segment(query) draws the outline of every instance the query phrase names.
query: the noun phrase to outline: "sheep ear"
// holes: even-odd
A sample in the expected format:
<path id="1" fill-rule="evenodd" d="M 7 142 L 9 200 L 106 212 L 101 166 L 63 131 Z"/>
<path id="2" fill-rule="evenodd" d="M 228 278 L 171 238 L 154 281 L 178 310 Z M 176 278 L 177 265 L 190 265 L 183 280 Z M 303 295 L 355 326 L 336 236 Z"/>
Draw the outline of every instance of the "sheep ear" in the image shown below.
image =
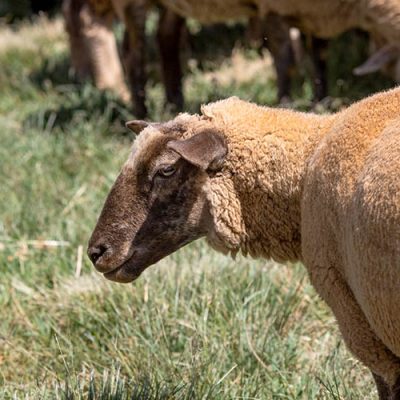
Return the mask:
<path id="1" fill-rule="evenodd" d="M 215 131 L 208 130 L 184 140 L 175 140 L 168 142 L 167 147 L 173 150 L 186 160 L 194 165 L 199 167 L 204 170 L 210 169 L 211 170 L 215 170 L 220 167 L 228 151 L 224 137 Z"/>
<path id="2" fill-rule="evenodd" d="M 148 122 L 143 120 L 132 120 L 127 122 L 126 122 L 125 126 L 131 130 L 136 134 L 138 134 L 144 129 L 150 125 L 152 124 Z"/>
<path id="3" fill-rule="evenodd" d="M 357 67 L 353 70 L 354 75 L 360 76 L 379 71 L 383 67 L 387 64 L 396 59 L 400 54 L 400 49 L 394 45 L 390 44 L 383 47 L 372 55 L 370 58 L 361 65 Z"/>

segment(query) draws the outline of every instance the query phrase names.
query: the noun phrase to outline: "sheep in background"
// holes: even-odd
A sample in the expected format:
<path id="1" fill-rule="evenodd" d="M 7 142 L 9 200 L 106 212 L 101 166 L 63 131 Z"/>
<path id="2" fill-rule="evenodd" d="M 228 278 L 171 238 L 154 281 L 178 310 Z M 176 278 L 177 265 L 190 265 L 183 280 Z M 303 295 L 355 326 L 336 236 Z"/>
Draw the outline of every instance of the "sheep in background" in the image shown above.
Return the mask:
<path id="1" fill-rule="evenodd" d="M 316 92 L 315 96 L 318 100 L 326 95 L 326 82 L 325 77 L 326 63 L 322 55 L 326 45 L 324 41 L 354 28 L 359 28 L 370 33 L 372 41 L 379 45 L 376 51 L 367 62 L 355 70 L 355 75 L 362 75 L 383 69 L 389 72 L 394 79 L 400 82 L 400 2 L 396 0 L 322 0 L 317 3 L 312 0 L 252 0 L 245 2 L 234 0 L 205 0 L 201 2 L 190 0 L 159 0 L 164 6 L 183 16 L 195 18 L 204 23 L 223 21 L 227 19 L 235 19 L 245 16 L 250 17 L 256 15 L 261 18 L 272 13 L 285 19 L 289 25 L 299 28 L 301 32 L 316 38 L 315 42 L 311 48 L 316 70 Z"/>
<path id="2" fill-rule="evenodd" d="M 114 12 L 111 4 L 107 1 L 101 3 L 97 1 L 92 4 L 86 0 L 63 0 L 62 9 L 65 20 L 65 25 L 68 36 L 70 46 L 72 66 L 79 80 L 81 80 L 92 76 L 96 85 L 100 89 L 112 89 L 125 101 L 130 101 L 130 93 L 125 83 L 123 70 L 119 58 L 117 46 L 112 28 L 114 17 Z"/>
<path id="3" fill-rule="evenodd" d="M 381 69 L 389 70 L 394 78 L 400 80 L 400 51 L 398 45 L 400 38 L 400 4 L 393 0 L 355 0 L 349 1 L 323 0 L 316 6 L 312 0 L 282 0 L 278 2 L 270 0 L 255 0 L 247 2 L 240 2 L 236 0 L 205 0 L 201 2 L 190 0 L 159 0 L 154 3 L 149 0 L 65 0 L 65 13 L 70 39 L 73 62 L 78 70 L 87 70 L 87 64 L 91 65 L 96 85 L 101 88 L 112 87 L 125 99 L 130 97 L 122 78 L 122 68 L 118 60 L 116 46 L 111 29 L 112 14 L 117 14 L 126 27 L 123 50 L 123 58 L 137 117 L 146 116 L 145 93 L 146 74 L 145 69 L 145 23 L 147 12 L 153 4 L 162 4 L 164 8 L 161 14 L 158 31 L 163 77 L 166 89 L 167 102 L 175 105 L 177 109 L 181 109 L 183 104 L 182 87 L 182 72 L 179 57 L 180 38 L 184 22 L 183 18 L 196 18 L 202 23 L 225 22 L 230 19 L 252 18 L 252 21 L 265 19 L 268 46 L 273 56 L 278 78 L 278 99 L 281 100 L 290 96 L 290 77 L 294 62 L 294 58 L 288 26 L 296 26 L 303 32 L 312 37 L 312 55 L 315 73 L 314 83 L 315 99 L 321 101 L 327 94 L 325 49 L 326 40 L 353 28 L 360 28 L 370 33 L 374 42 L 380 43 L 380 47 L 367 62 L 354 70 L 358 76 Z M 90 55 L 89 61 L 75 59 L 74 52 Z M 81 39 L 85 44 L 80 46 L 77 31 L 88 40 Z M 83 52 L 78 47 L 86 48 Z M 74 45 L 79 49 L 74 51 Z M 99 32 L 98 39 L 95 32 Z M 386 69 L 388 63 L 392 64 Z"/>
<path id="4" fill-rule="evenodd" d="M 145 23 L 148 12 L 153 4 L 148 0 L 64 0 L 63 9 L 70 43 L 72 64 L 79 78 L 93 76 L 95 84 L 100 89 L 112 89 L 126 101 L 132 97 L 136 115 L 143 118 L 147 113 L 145 102 L 146 67 L 145 52 Z M 182 80 L 182 71 L 180 59 L 180 48 L 181 36 L 184 25 L 184 19 L 170 9 L 161 7 L 157 37 L 161 59 L 162 74 L 168 103 L 174 105 L 178 111 L 183 108 Z M 271 13 L 261 20 L 264 27 L 263 32 L 267 37 L 266 46 L 272 54 L 277 75 L 278 85 L 278 101 L 290 98 L 290 81 L 295 62 L 294 46 L 298 46 L 299 38 L 291 38 L 288 24 L 283 19 Z M 116 42 L 112 29 L 112 24 L 116 14 L 126 27 L 122 51 L 123 62 L 130 87 L 130 91 L 125 85 L 122 66 L 119 60 Z M 250 24 L 258 23 L 257 18 L 253 18 Z"/>
<path id="5" fill-rule="evenodd" d="M 346 1 L 336 0 L 324 0 L 317 5 L 311 0 L 285 0 L 277 2 L 269 0 L 261 0 L 264 12 L 274 12 L 281 16 L 289 19 L 291 24 L 298 27 L 301 31 L 321 39 L 328 39 L 354 28 L 359 28 L 369 33 L 373 44 L 375 48 L 370 58 L 362 65 L 354 69 L 355 75 L 363 75 L 381 70 L 389 74 L 395 81 L 400 82 L 400 2 L 396 0 L 350 0 Z M 175 2 L 177 7 L 179 2 Z"/>
<path id="6" fill-rule="evenodd" d="M 376 72 L 382 70 L 387 75 L 393 78 L 396 82 L 400 82 L 400 45 L 396 44 L 387 44 L 385 40 L 380 40 L 375 36 L 371 41 L 371 49 L 372 54 L 370 58 L 360 66 L 356 67 L 353 71 L 354 75 L 360 76 Z"/>
<path id="7" fill-rule="evenodd" d="M 119 1 L 120 8 L 115 8 L 111 0 L 64 0 L 62 8 L 70 46 L 72 68 L 80 81 L 92 77 L 97 88 L 113 90 L 124 102 L 134 101 L 137 115 L 143 118 L 146 114 L 146 108 L 144 104 L 145 76 L 144 26 L 146 17 L 146 8 L 140 12 L 144 15 L 138 15 L 140 22 L 133 23 L 141 30 L 136 39 L 136 52 L 132 53 L 128 39 L 125 34 L 122 51 L 122 56 L 124 63 L 125 71 L 121 62 L 116 40 L 113 30 L 113 24 L 118 12 L 119 18 L 124 18 L 123 3 Z M 134 78 L 130 80 L 132 86 L 129 90 L 125 81 L 125 72 L 134 74 Z"/>
<path id="8" fill-rule="evenodd" d="M 88 254 L 96 268 L 108 279 L 119 282 L 132 282 L 148 267 L 191 241 L 205 236 L 212 247 L 225 253 L 241 252 L 253 257 L 272 258 L 280 262 L 301 260 L 307 268 L 312 284 L 334 313 L 347 346 L 373 373 L 381 400 L 400 400 L 400 173 L 400 88 L 367 98 L 336 114 L 322 116 L 259 106 L 233 98 L 203 106 L 201 115 L 181 114 L 170 122 L 155 124 L 142 121 L 131 121 L 126 125 L 140 135 L 135 142 L 130 156 L 111 189 L 89 243 Z"/>

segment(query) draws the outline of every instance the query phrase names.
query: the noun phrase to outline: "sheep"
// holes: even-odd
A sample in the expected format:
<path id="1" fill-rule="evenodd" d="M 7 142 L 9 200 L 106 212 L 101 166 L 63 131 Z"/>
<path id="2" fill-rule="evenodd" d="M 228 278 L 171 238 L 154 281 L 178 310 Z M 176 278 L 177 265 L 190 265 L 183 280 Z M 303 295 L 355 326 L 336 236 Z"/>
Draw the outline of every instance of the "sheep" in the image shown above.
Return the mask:
<path id="1" fill-rule="evenodd" d="M 132 96 L 136 117 L 143 118 L 147 113 L 145 101 L 146 68 L 145 59 L 145 26 L 146 16 L 153 3 L 148 0 L 64 0 L 63 9 L 71 51 L 72 65 L 78 77 L 82 78 L 92 75 L 96 86 L 102 89 L 113 89 L 123 100 L 129 101 Z M 159 6 L 160 14 L 157 38 L 160 52 L 163 79 L 166 93 L 166 101 L 178 110 L 183 110 L 182 80 L 182 70 L 180 60 L 180 41 L 185 19 L 167 8 Z M 262 19 L 268 39 L 266 46 L 271 52 L 277 74 L 278 84 L 278 101 L 286 101 L 290 96 L 290 74 L 295 62 L 295 55 L 292 46 L 298 46 L 299 38 L 291 38 L 289 27 L 284 20 L 276 15 L 271 14 Z M 123 46 L 123 59 L 126 73 L 131 87 L 129 91 L 124 82 L 123 71 L 119 58 L 115 38 L 112 31 L 112 24 L 115 14 L 125 24 L 126 30 Z M 253 24 L 259 22 L 255 16 L 249 23 Z"/>
<path id="2" fill-rule="evenodd" d="M 317 5 L 314 0 L 255 0 L 244 2 L 236 0 L 205 0 L 201 2 L 190 0 L 159 0 L 164 6 L 183 16 L 195 18 L 204 23 L 225 21 L 227 19 L 235 19 L 245 16 L 250 17 L 255 14 L 261 17 L 272 13 L 286 19 L 292 26 L 296 26 L 304 33 L 320 39 L 329 39 L 353 28 L 359 28 L 370 33 L 374 43 L 380 43 L 379 47 L 367 62 L 354 70 L 355 75 L 362 75 L 384 69 L 389 70 L 391 76 L 400 83 L 400 3 L 396 0 L 320 0 Z M 319 56 L 324 52 L 320 49 L 317 61 L 317 87 L 316 99 L 326 94 L 326 84 L 324 80 L 320 83 L 326 68 L 324 60 Z"/>
<path id="3" fill-rule="evenodd" d="M 323 39 L 331 38 L 353 28 L 359 28 L 370 33 L 372 44 L 378 45 L 374 53 L 364 64 L 354 69 L 354 75 L 363 75 L 382 70 L 392 77 L 395 81 L 400 82 L 400 48 L 398 44 L 400 40 L 400 3 L 396 0 L 349 0 L 345 1 L 339 0 L 325 0 L 316 7 L 312 0 L 303 0 L 299 1 L 287 0 L 276 2 L 269 0 L 259 0 L 263 5 L 263 12 L 274 12 L 281 16 L 287 16 L 293 25 L 298 27 L 301 31 Z"/>
<path id="4" fill-rule="evenodd" d="M 122 1 L 117 2 L 119 7 L 115 7 L 110 0 L 64 0 L 62 8 L 69 40 L 71 55 L 72 65 L 78 78 L 82 79 L 92 75 L 95 85 L 100 89 L 111 89 L 126 102 L 131 101 L 131 94 L 135 104 L 137 117 L 144 118 L 147 112 L 144 101 L 145 72 L 144 67 L 144 33 L 145 13 L 138 2 L 141 13 L 137 21 L 133 21 L 137 31 L 136 44 L 134 49 L 130 49 L 128 38 L 124 38 L 124 59 L 127 74 L 134 74 L 134 79 L 130 80 L 132 84 L 130 91 L 125 83 L 123 68 L 119 57 L 116 40 L 112 28 L 115 14 L 119 13 L 120 18 L 124 18 L 125 13 L 123 9 L 126 5 L 126 14 L 128 15 L 131 8 Z M 125 23 L 129 22 L 128 18 Z"/>
<path id="5" fill-rule="evenodd" d="M 372 55 L 368 60 L 358 67 L 354 68 L 353 72 L 356 76 L 360 76 L 375 72 L 382 70 L 387 75 L 393 78 L 396 82 L 400 82 L 400 46 L 396 44 L 389 44 L 384 42 L 377 46 L 377 42 L 379 42 L 378 38 L 374 37 L 371 42 L 371 47 L 379 50 L 374 51 Z"/>
<path id="6" fill-rule="evenodd" d="M 258 106 L 233 97 L 203 106 L 200 115 L 181 114 L 169 122 L 153 123 L 137 120 L 128 122 L 126 126 L 138 134 L 130 155 L 110 191 L 88 245 L 88 255 L 95 267 L 108 279 L 118 282 L 130 282 L 136 279 L 146 268 L 190 242 L 202 237 L 217 251 L 234 255 L 239 252 L 257 258 L 271 258 L 279 262 L 300 261 L 306 266 L 312 284 L 334 313 L 345 342 L 352 353 L 372 371 L 381 400 L 400 399 L 400 291 L 398 286 L 400 276 L 400 88 L 371 96 L 335 114 L 321 115 Z"/>
<path id="7" fill-rule="evenodd" d="M 110 4 L 99 4 L 95 11 L 90 3 L 85 0 L 63 0 L 62 9 L 65 21 L 65 26 L 68 36 L 71 54 L 72 66 L 79 80 L 92 76 L 96 85 L 100 89 L 112 89 L 126 102 L 130 101 L 130 93 L 125 83 L 123 69 L 119 59 L 118 51 L 114 35 L 112 31 L 112 25 L 114 17 L 112 8 Z"/>
<path id="8" fill-rule="evenodd" d="M 159 0 L 154 2 L 149 0 L 65 0 L 64 7 L 74 63 L 78 70 L 87 68 L 87 64 L 92 64 L 96 86 L 113 88 L 125 99 L 129 99 L 129 93 L 122 79 L 122 68 L 119 64 L 115 42 L 111 31 L 112 13 L 117 14 L 126 27 L 124 43 L 124 61 L 137 116 L 143 118 L 147 112 L 145 101 L 145 39 L 144 24 L 147 12 L 153 4 L 164 6 L 160 19 L 158 35 L 167 102 L 175 105 L 179 111 L 183 106 L 181 65 L 179 59 L 179 44 L 185 18 L 195 18 L 204 23 L 225 22 L 231 19 L 254 18 L 265 19 L 268 44 L 273 56 L 278 78 L 278 97 L 279 101 L 290 97 L 290 73 L 294 65 L 294 57 L 289 34 L 289 25 L 296 26 L 303 32 L 312 37 L 312 53 L 316 75 L 314 81 L 315 100 L 322 100 L 327 94 L 325 48 L 326 40 L 352 28 L 360 28 L 371 33 L 374 42 L 380 43 L 380 49 L 365 63 L 354 70 L 355 75 L 362 75 L 379 70 L 390 64 L 388 69 L 396 80 L 400 82 L 400 51 L 398 45 L 400 38 L 400 4 L 394 0 L 323 0 L 316 6 L 312 0 L 282 0 L 278 2 L 270 0 L 256 0 L 244 2 L 236 0 L 206 0 L 201 2 L 190 0 Z M 88 37 L 85 44 L 79 43 L 77 32 Z M 86 52 L 91 56 L 91 62 L 85 62 L 86 55 L 82 57 Z M 80 58 L 73 55 L 79 52 Z M 95 37 L 98 30 L 100 38 Z M 79 12 L 87 16 L 78 16 Z"/>
<path id="9" fill-rule="evenodd" d="M 140 118 L 144 118 L 147 114 L 147 108 L 145 102 L 146 69 L 145 50 L 146 41 L 145 32 L 146 16 L 153 3 L 149 0 L 63 0 L 63 12 L 70 44 L 72 65 L 78 77 L 82 79 L 88 76 L 93 76 L 95 85 L 101 89 L 112 89 L 126 102 L 133 101 L 136 115 Z M 183 106 L 183 101 L 181 79 L 181 66 L 179 62 L 179 36 L 185 20 L 171 11 L 160 6 L 160 15 L 157 35 L 161 58 L 162 72 L 165 84 L 167 101 L 175 106 L 179 111 Z M 122 59 L 130 88 L 125 85 L 123 70 L 119 57 L 115 37 L 111 27 L 116 15 L 128 28 L 125 32 L 122 48 Z"/>

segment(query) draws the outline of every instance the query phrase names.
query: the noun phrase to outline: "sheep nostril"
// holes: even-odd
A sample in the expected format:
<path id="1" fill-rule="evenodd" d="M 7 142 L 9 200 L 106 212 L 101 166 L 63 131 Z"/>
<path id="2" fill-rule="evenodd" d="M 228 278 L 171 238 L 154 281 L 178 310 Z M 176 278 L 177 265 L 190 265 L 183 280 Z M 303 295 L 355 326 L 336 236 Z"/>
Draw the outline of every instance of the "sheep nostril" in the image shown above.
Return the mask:
<path id="1" fill-rule="evenodd" d="M 97 245 L 99 246 L 94 246 L 89 249 L 88 251 L 88 255 L 93 264 L 95 265 L 96 263 L 108 249 L 108 246 L 102 245 Z"/>

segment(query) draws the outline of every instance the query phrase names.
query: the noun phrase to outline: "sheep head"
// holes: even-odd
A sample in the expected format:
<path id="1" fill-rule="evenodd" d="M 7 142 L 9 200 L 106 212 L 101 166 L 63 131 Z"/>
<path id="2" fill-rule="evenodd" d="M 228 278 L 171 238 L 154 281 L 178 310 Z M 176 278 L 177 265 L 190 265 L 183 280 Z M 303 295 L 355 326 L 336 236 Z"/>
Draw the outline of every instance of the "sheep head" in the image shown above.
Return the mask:
<path id="1" fill-rule="evenodd" d="M 119 282 L 130 282 L 137 278 L 146 268 L 190 242 L 207 234 L 212 222 L 204 188 L 211 174 L 220 167 L 227 152 L 227 148 L 223 136 L 215 130 L 206 128 L 188 136 L 182 127 L 174 131 L 169 124 L 149 124 L 142 121 L 132 121 L 126 125 L 140 135 L 136 140 L 131 154 L 116 180 L 106 200 L 96 226 L 89 242 L 88 254 L 95 267 L 108 279 Z"/>
<path id="2" fill-rule="evenodd" d="M 395 80 L 396 82 L 400 82 L 400 46 L 393 44 L 387 44 L 381 48 L 371 55 L 370 58 L 361 65 L 354 69 L 353 72 L 356 76 L 361 76 L 376 72 L 382 70 L 389 76 Z"/>

